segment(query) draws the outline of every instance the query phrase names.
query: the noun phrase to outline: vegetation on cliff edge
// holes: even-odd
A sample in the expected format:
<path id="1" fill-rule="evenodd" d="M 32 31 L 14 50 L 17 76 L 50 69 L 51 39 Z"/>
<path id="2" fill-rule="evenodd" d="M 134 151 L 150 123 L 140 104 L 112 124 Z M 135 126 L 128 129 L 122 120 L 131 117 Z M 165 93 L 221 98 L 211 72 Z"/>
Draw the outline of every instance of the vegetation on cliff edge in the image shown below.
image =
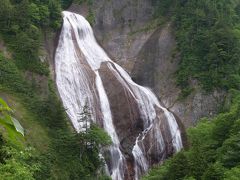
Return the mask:
<path id="1" fill-rule="evenodd" d="M 240 173 L 240 158 L 239 154 L 240 148 L 240 90 L 239 92 L 240 84 L 240 23 L 240 2 L 236 0 L 199 0 L 191 0 L 187 1 L 183 0 L 178 1 L 172 0 L 153 0 L 156 5 L 156 16 L 162 15 L 174 17 L 175 31 L 178 45 L 178 49 L 181 54 L 181 59 L 180 66 L 176 75 L 178 85 L 182 88 L 183 96 L 187 96 L 192 90 L 191 81 L 196 79 L 203 90 L 210 91 L 217 89 L 227 90 L 231 96 L 231 106 L 215 117 L 211 119 L 207 118 L 202 119 L 196 127 L 191 128 L 187 131 L 189 143 L 189 147 L 169 159 L 160 166 L 152 169 L 148 174 L 143 177 L 144 180 L 174 180 L 178 179 L 191 180 L 235 180 L 239 179 Z"/>
<path id="2" fill-rule="evenodd" d="M 172 17 L 175 25 L 175 32 L 179 51 L 181 54 L 181 61 L 178 71 L 176 75 L 177 79 L 177 83 L 183 90 L 183 95 L 186 96 L 190 93 L 193 87 L 191 87 L 191 81 L 195 79 L 198 80 L 199 85 L 206 91 L 211 91 L 217 88 L 228 90 L 232 88 L 240 89 L 240 28 L 240 2 L 235 0 L 191 0 L 187 1 L 183 0 L 153 0 L 156 6 L 155 16 L 163 15 Z"/>
<path id="3" fill-rule="evenodd" d="M 99 147 L 104 146 L 109 144 L 109 138 L 104 131 L 96 126 L 92 126 L 86 134 L 76 134 L 68 123 L 63 107 L 56 94 L 55 86 L 48 76 L 49 72 L 47 62 L 41 62 L 39 58 L 41 54 L 40 50 L 43 42 L 43 35 L 47 33 L 59 30 L 62 20 L 61 15 L 62 7 L 68 7 L 72 1 L 68 0 L 46 0 L 42 1 L 36 0 L 1 0 L 0 7 L 0 39 L 4 41 L 10 55 L 7 59 L 1 52 L 0 55 L 0 95 L 7 95 L 7 101 L 11 99 L 12 103 L 16 108 L 16 115 L 26 131 L 25 137 L 12 136 L 6 131 L 5 127 L 0 125 L 0 179 L 93 179 L 97 177 L 100 179 L 103 173 L 101 171 L 103 163 L 99 155 Z M 44 80 L 43 84 L 36 82 L 39 78 Z"/>
<path id="4" fill-rule="evenodd" d="M 218 115 L 212 119 L 203 118 L 196 127 L 188 129 L 188 138 L 190 147 L 188 149 L 184 150 L 168 160 L 161 166 L 153 168 L 142 180 L 174 180 L 179 179 L 190 180 L 226 180 L 235 180 L 239 179 L 240 173 L 240 157 L 239 153 L 240 149 L 240 92 L 232 89 L 231 94 L 232 98 L 231 107 L 225 112 Z"/>

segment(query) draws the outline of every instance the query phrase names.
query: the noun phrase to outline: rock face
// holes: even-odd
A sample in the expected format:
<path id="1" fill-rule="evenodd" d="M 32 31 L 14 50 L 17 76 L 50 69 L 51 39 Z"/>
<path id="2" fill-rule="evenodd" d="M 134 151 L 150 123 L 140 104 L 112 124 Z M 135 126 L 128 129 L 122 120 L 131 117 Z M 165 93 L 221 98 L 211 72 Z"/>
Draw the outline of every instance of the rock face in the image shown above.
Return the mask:
<path id="1" fill-rule="evenodd" d="M 181 150 L 183 146 L 180 129 L 176 119 L 172 113 L 162 105 L 152 91 L 135 83 L 124 69 L 116 63 L 111 60 L 95 39 L 93 31 L 88 21 L 82 16 L 71 12 L 65 11 L 63 14 L 63 24 L 61 33 L 55 55 L 56 82 L 61 99 L 68 115 L 75 129 L 79 132 L 85 130 L 88 123 L 79 120 L 79 113 L 83 112 L 83 108 L 87 104 L 92 121 L 98 123 L 108 134 L 112 141 L 112 145 L 107 148 L 107 152 L 103 154 L 106 160 L 110 174 L 113 180 L 134 179 L 138 179 L 153 165 L 159 163 L 170 155 Z"/>
<path id="2" fill-rule="evenodd" d="M 137 55 L 141 48 L 148 39 L 154 30 L 144 31 L 152 21 L 153 9 L 151 1 L 144 0 L 138 0 L 134 1 L 128 0 L 123 0 L 119 1 L 115 0 L 108 1 L 102 0 L 94 1 L 94 2 L 91 8 L 94 12 L 95 16 L 95 22 L 93 26 L 94 32 L 98 41 L 105 49 L 108 52 L 109 56 L 119 64 L 125 67 L 128 72 L 131 72 L 133 65 L 136 60 Z M 87 17 L 89 8 L 87 8 L 85 4 L 81 5 L 77 5 L 73 4 L 68 10 L 81 14 Z"/>
<path id="3" fill-rule="evenodd" d="M 150 1 L 137 0 L 135 1 L 124 0 L 120 1 L 111 1 L 105 2 L 97 1 L 96 6 L 96 23 L 94 27 L 97 38 L 104 46 L 110 55 L 117 61 L 127 65 L 134 62 L 138 53 L 151 34 L 151 31 L 147 32 L 144 32 L 144 28 L 147 28 L 151 21 L 152 20 L 153 8 Z M 130 71 L 131 64 L 127 67 Z"/>
<path id="4" fill-rule="evenodd" d="M 210 94 L 206 94 L 200 90 L 197 86 L 193 84 L 196 90 L 187 98 L 183 100 L 178 100 L 179 94 L 181 91 L 176 85 L 174 75 L 178 67 L 179 61 L 179 54 L 176 50 L 176 43 L 171 22 L 167 22 L 157 27 L 153 26 L 154 22 L 153 17 L 154 8 L 152 2 L 148 0 L 138 0 L 134 1 L 128 0 L 112 0 L 108 1 L 104 0 L 94 0 L 92 6 L 88 7 L 86 4 L 80 5 L 72 5 L 69 10 L 87 16 L 89 8 L 94 11 L 95 23 L 92 25 L 99 42 L 114 61 L 118 63 L 126 69 L 137 83 L 152 88 L 166 107 L 173 111 L 175 115 L 179 117 L 186 128 L 195 124 L 200 118 L 208 116 L 214 116 L 217 112 L 217 110 L 224 100 L 225 96 L 225 92 L 215 92 Z"/>
<path id="5" fill-rule="evenodd" d="M 196 82 L 191 82 L 192 86 L 195 90 L 190 96 L 183 100 L 179 100 L 179 96 L 181 91 L 176 85 L 174 75 L 177 70 L 180 59 L 178 54 L 176 50 L 176 42 L 172 30 L 173 29 L 171 23 L 167 23 L 155 31 L 146 42 L 139 53 L 132 72 L 132 77 L 140 84 L 151 87 L 158 96 L 164 105 L 172 111 L 180 118 L 185 127 L 188 127 L 196 124 L 199 119 L 203 117 L 209 117 L 214 116 L 221 105 L 223 104 L 226 94 L 223 92 L 214 91 L 213 93 L 207 94 L 201 90 L 198 86 Z"/>
<path id="6" fill-rule="evenodd" d="M 127 150 L 124 152 L 130 156 L 131 156 L 131 151 L 133 147 L 134 143 L 135 140 L 138 135 L 143 129 L 143 123 L 141 117 L 141 115 L 139 111 L 138 106 L 134 98 L 116 78 L 110 70 L 105 63 L 103 63 L 99 71 L 99 73 L 103 80 L 103 84 L 105 88 L 109 101 L 110 107 L 112 111 L 112 116 L 114 117 L 113 122 L 116 127 L 117 127 L 116 130 L 124 150 Z M 126 121 L 128 120 L 132 121 L 130 122 Z"/>

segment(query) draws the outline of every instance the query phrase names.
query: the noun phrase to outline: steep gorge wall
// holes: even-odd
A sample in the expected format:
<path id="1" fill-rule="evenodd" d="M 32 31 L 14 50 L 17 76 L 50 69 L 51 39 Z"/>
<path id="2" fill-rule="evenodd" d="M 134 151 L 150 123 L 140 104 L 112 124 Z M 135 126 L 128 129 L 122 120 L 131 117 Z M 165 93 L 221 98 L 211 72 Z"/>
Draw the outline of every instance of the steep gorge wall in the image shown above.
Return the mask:
<path id="1" fill-rule="evenodd" d="M 174 35 L 172 22 L 167 22 L 159 26 L 154 27 L 155 20 L 154 22 L 153 16 L 154 8 L 151 1 L 147 0 L 138 0 L 134 1 L 130 0 L 124 0 L 120 1 L 116 0 L 100 0 L 92 2 L 94 4 L 90 7 L 86 4 L 79 5 L 73 4 L 69 9 L 69 10 L 83 15 L 87 17 L 90 9 L 94 12 L 94 19 L 93 28 L 99 42 L 108 53 L 111 58 L 125 68 L 132 76 L 135 81 L 140 84 L 152 88 L 161 100 L 163 104 L 177 115 L 185 126 L 188 127 L 196 124 L 197 120 L 203 117 L 215 115 L 223 102 L 225 96 L 224 92 L 218 92 L 216 91 L 210 94 L 203 93 L 195 82 L 192 83 L 196 90 L 188 97 L 183 100 L 179 100 L 179 95 L 181 91 L 176 85 L 175 80 L 175 75 L 180 59 L 179 54 L 176 50 L 176 41 Z"/>
<path id="2" fill-rule="evenodd" d="M 171 22 L 167 22 L 157 27 L 153 27 L 154 21 L 153 16 L 154 8 L 150 0 L 120 0 L 94 0 L 91 8 L 86 4 L 79 5 L 73 4 L 68 10 L 81 14 L 88 17 L 90 8 L 94 13 L 94 19 L 93 28 L 99 42 L 107 52 L 112 59 L 122 66 L 131 74 L 133 79 L 139 84 L 150 87 L 158 96 L 166 107 L 175 113 L 186 127 L 196 124 L 197 120 L 202 117 L 209 116 L 214 116 L 224 101 L 225 97 L 225 93 L 216 91 L 212 93 L 208 94 L 201 91 L 196 82 L 193 81 L 192 84 L 196 89 L 190 96 L 183 100 L 179 100 L 178 98 L 181 91 L 176 85 L 174 76 L 180 60 L 179 54 L 176 50 L 176 42 Z M 42 46 L 40 54 L 40 60 L 49 62 L 52 78 L 54 78 L 54 55 L 59 33 L 45 32 Z M 34 78 L 43 90 L 43 94 L 46 94 L 47 78 L 43 77 L 35 77 L 34 74 L 29 73 L 25 75 L 30 80 Z M 0 50 L 8 57 L 12 56 L 6 50 L 4 43 L 0 41 Z"/>

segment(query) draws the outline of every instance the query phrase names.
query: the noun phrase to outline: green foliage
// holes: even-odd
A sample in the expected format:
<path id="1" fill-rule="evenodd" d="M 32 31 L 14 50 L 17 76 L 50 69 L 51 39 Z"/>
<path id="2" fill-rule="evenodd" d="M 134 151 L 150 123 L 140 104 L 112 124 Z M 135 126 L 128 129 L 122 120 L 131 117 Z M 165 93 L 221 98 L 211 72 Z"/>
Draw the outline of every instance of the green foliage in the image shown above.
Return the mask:
<path id="1" fill-rule="evenodd" d="M 90 6 L 93 5 L 93 0 L 74 0 L 75 3 L 81 4 L 85 3 Z"/>
<path id="2" fill-rule="evenodd" d="M 231 108 L 226 112 L 220 114 L 213 119 L 204 119 L 195 127 L 188 129 L 188 137 L 190 144 L 190 148 L 181 152 L 177 154 L 172 158 L 166 161 L 163 165 L 156 169 L 151 170 L 143 179 L 147 180 L 154 179 L 162 180 L 189 179 L 215 180 L 228 179 L 239 179 L 239 172 L 240 158 L 239 154 L 240 148 L 240 125 L 240 91 L 232 91 L 233 96 Z"/>
<path id="3" fill-rule="evenodd" d="M 48 73 L 47 65 L 40 62 L 39 57 L 39 50 L 41 42 L 42 37 L 42 31 L 47 29 L 50 27 L 55 30 L 59 28 L 61 24 L 61 3 L 57 0 L 47 0 L 41 2 L 37 0 L 32 1 L 24 0 L 20 1 L 16 1 L 2 0 L 0 6 L 3 11 L 0 12 L 0 34 L 9 48 L 13 53 L 14 59 L 18 67 L 25 70 L 29 70 L 37 73 L 47 75 Z"/>
<path id="4" fill-rule="evenodd" d="M 60 177 L 63 179 L 93 179 L 102 175 L 97 172 L 104 166 L 102 159 L 99 156 L 100 151 L 100 147 L 108 146 L 111 142 L 109 136 L 100 128 L 93 124 L 85 131 L 78 133 L 80 134 L 71 133 L 65 130 L 64 132 L 60 127 L 53 126 L 52 129 L 57 132 L 52 134 L 55 139 L 53 142 L 53 147 L 54 151 L 50 152 L 48 159 L 44 159 L 44 164 L 48 163 L 50 158 L 54 163 L 53 172 L 48 172 L 47 168 L 41 170 L 38 175 L 38 179 L 45 179 L 49 177 L 55 176 Z M 89 116 L 84 111 L 84 120 L 89 121 Z"/>
<path id="5" fill-rule="evenodd" d="M 7 146 L 5 146 L 0 148 L 3 152 L 4 150 L 7 155 L 4 160 L 4 163 L 0 164 L 0 179 L 5 180 L 16 180 L 14 179 L 24 180 L 28 179 L 29 180 L 33 180 L 34 178 L 34 174 L 38 169 L 41 165 L 35 160 L 36 156 L 34 155 L 35 151 L 31 148 L 27 148 L 23 150 L 19 151 L 20 150 Z"/>
<path id="6" fill-rule="evenodd" d="M 240 63 L 239 59 L 240 49 L 240 36 L 239 29 L 240 21 L 239 12 L 240 2 L 235 0 L 228 1 L 224 0 L 212 1 L 214 0 L 191 0 L 187 1 L 183 0 L 179 1 L 175 0 L 153 0 L 156 6 L 155 14 L 157 17 L 161 15 L 173 15 L 174 19 L 175 29 L 178 46 L 178 49 L 181 53 L 181 60 L 179 68 L 177 72 L 177 83 L 183 90 L 183 97 L 186 97 L 191 92 L 189 86 L 192 79 L 197 79 L 199 83 L 205 91 L 210 91 L 216 88 L 228 89 L 235 88 L 239 89 L 240 79 Z"/>
<path id="7" fill-rule="evenodd" d="M 20 94 L 24 94 L 24 93 L 29 95 L 32 94 L 31 89 L 31 88 L 27 82 L 26 81 L 25 82 L 21 73 L 18 69 L 14 62 L 3 57 L 3 56 L 0 52 L 0 88 L 5 89 L 16 92 Z"/>
<path id="8" fill-rule="evenodd" d="M 238 166 L 236 167 L 235 167 L 225 172 L 224 179 L 225 180 L 238 180 L 240 176 L 240 167 Z"/>
<path id="9" fill-rule="evenodd" d="M 154 15 L 156 17 L 169 15 L 169 13 L 174 9 L 170 7 L 174 7 L 174 4 L 175 0 L 152 0 L 152 2 L 155 8 Z"/>
<path id="10" fill-rule="evenodd" d="M 98 157 L 100 147 L 109 144 L 109 137 L 100 129 L 94 125 L 92 125 L 89 132 L 85 134 L 81 134 L 77 135 L 70 129 L 66 119 L 65 112 L 56 94 L 55 95 L 56 90 L 52 81 L 49 81 L 48 86 L 48 95 L 41 99 L 38 88 L 33 83 L 25 81 L 21 72 L 12 60 L 4 58 L 0 53 L 0 90 L 7 91 L 17 97 L 19 102 L 29 111 L 31 118 L 42 126 L 47 132 L 50 139 L 49 147 L 45 148 L 44 152 L 40 151 L 36 161 L 42 165 L 34 172 L 34 179 L 47 179 L 52 178 L 59 179 L 89 179 L 89 177 L 100 177 L 101 174 L 98 174 L 98 170 L 103 166 L 102 160 Z M 19 168 L 18 164 L 12 164 L 13 167 Z M 90 143 L 91 147 L 85 147 L 86 143 Z M 84 153 L 80 159 L 80 152 Z M 37 144 L 39 142 L 32 142 L 33 144 Z M 25 138 L 29 138 L 27 134 Z M 14 142 L 10 144 L 16 144 Z M 20 168 L 19 171 L 23 171 Z M 82 141 L 86 142 L 82 143 Z"/>
<path id="11" fill-rule="evenodd" d="M 50 14 L 49 13 L 50 23 L 50 27 L 54 28 L 52 29 L 56 29 L 60 28 L 61 24 L 61 3 L 60 5 L 59 1 L 53 0 L 49 0 L 49 2 L 48 6 Z"/>
<path id="12" fill-rule="evenodd" d="M 86 18 L 91 25 L 93 25 L 95 22 L 95 16 L 94 12 L 92 8 L 93 2 L 93 0 L 73 0 L 73 2 L 74 2 L 81 5 L 82 4 L 84 3 L 88 5 L 88 14 Z"/>
<path id="13" fill-rule="evenodd" d="M 225 171 L 224 167 L 219 163 L 218 162 L 216 163 L 211 165 L 207 168 L 202 176 L 202 179 L 207 180 L 219 180 L 223 179 L 224 175 L 224 171 Z"/>
<path id="14" fill-rule="evenodd" d="M 7 130 L 9 135 L 10 135 L 12 131 L 14 133 L 16 130 L 16 133 L 13 135 L 17 136 L 17 132 L 18 132 L 21 133 L 24 137 L 24 131 L 22 127 L 18 121 L 13 117 L 12 116 L 13 111 L 7 104 L 4 100 L 0 98 L 0 125 L 1 125 Z"/>
<path id="15" fill-rule="evenodd" d="M 188 83 L 191 78 L 197 78 L 205 90 L 211 90 L 216 87 L 228 89 L 234 87 L 238 87 L 239 79 L 239 66 L 240 68 L 239 59 L 239 38 L 234 31 L 238 30 L 239 21 L 237 14 L 236 8 L 239 3 L 232 1 L 227 1 L 223 0 L 219 1 L 213 1 L 207 0 L 197 1 L 194 0 L 183 3 L 184 2 L 177 2 L 177 6 L 175 18 L 178 46 L 181 53 L 181 61 L 180 68 L 178 72 L 178 84 L 184 88 Z"/>
<path id="16" fill-rule="evenodd" d="M 6 44 L 12 55 L 12 59 L 7 59 L 0 52 L 0 90 L 8 93 L 15 97 L 19 103 L 23 106 L 24 111 L 28 111 L 26 116 L 31 119 L 31 124 L 38 124 L 35 128 L 40 126 L 44 130 L 50 143 L 32 142 L 30 138 L 32 131 L 27 132 L 25 138 L 29 140 L 14 138 L 7 138 L 1 130 L 5 138 L 0 138 L 0 179 L 97 179 L 110 179 L 107 177 L 103 176 L 101 171 L 103 164 L 102 160 L 99 156 L 100 148 L 110 144 L 110 139 L 104 131 L 95 125 L 91 125 L 87 132 L 83 133 L 77 134 L 71 129 L 67 121 L 65 111 L 55 92 L 54 83 L 49 79 L 46 95 L 42 95 L 39 89 L 39 84 L 36 85 L 34 78 L 43 75 L 47 80 L 48 71 L 47 64 L 41 63 L 39 59 L 39 49 L 41 45 L 43 31 L 57 30 L 61 25 L 61 6 L 65 8 L 70 5 L 71 0 L 64 0 L 60 2 L 59 0 L 46 0 L 42 1 L 36 0 L 2 0 L 0 4 L 0 35 Z M 32 82 L 24 79 L 25 70 L 33 72 L 33 78 Z M 30 145 L 36 147 L 36 151 L 29 152 L 26 148 Z M 94 15 L 92 11 L 89 15 L 90 23 L 94 19 Z M 1 106 L 1 113 L 7 111 L 6 107 Z M 12 137 L 13 131 L 8 130 L 8 136 Z M 39 147 L 39 143 L 47 147 Z M 29 119 L 23 121 L 28 124 Z"/>
<path id="17" fill-rule="evenodd" d="M 224 142 L 222 146 L 219 150 L 219 158 L 225 167 L 229 167 L 229 168 L 233 167 L 238 166 L 240 165 L 240 154 L 239 156 L 240 148 L 240 134 L 239 132 L 236 134 L 232 135 L 225 141 Z"/>
<path id="18" fill-rule="evenodd" d="M 61 4 L 63 9 L 66 9 L 72 4 L 73 0 L 61 0 Z"/>
<path id="19" fill-rule="evenodd" d="M 89 8 L 89 10 L 88 14 L 86 18 L 91 25 L 93 25 L 95 22 L 95 16 L 93 11 L 92 8 Z"/>

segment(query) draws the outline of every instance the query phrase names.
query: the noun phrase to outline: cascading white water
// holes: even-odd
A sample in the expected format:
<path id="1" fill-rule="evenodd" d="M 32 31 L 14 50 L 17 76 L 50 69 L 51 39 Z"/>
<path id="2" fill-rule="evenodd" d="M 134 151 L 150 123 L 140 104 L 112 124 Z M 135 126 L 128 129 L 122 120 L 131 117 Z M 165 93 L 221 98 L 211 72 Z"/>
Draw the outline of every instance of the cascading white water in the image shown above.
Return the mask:
<path id="1" fill-rule="evenodd" d="M 112 121 L 112 117 L 110 108 L 107 96 L 105 91 L 100 77 L 98 72 L 96 72 L 96 83 L 99 94 L 100 101 L 101 107 L 102 112 L 104 117 L 102 118 L 104 119 L 103 124 L 104 129 L 107 131 L 110 136 L 112 140 L 113 144 L 110 148 L 110 152 L 112 157 L 112 173 L 111 175 L 113 179 L 122 179 L 124 175 L 123 173 L 124 171 L 124 164 L 125 159 L 121 152 L 119 148 L 120 145 L 117 134 L 116 134 L 114 126 Z"/>
<path id="2" fill-rule="evenodd" d="M 112 122 L 112 116 L 107 96 L 103 86 L 102 81 L 97 70 L 99 68 L 102 61 L 101 57 L 106 56 L 103 50 L 97 46 L 92 48 L 91 46 L 96 44 L 93 33 L 89 24 L 82 16 L 67 12 L 63 12 L 64 18 L 64 22 L 59 45 L 56 52 L 56 80 L 59 92 L 65 106 L 68 114 L 73 123 L 73 124 L 77 131 L 84 129 L 84 125 L 79 122 L 77 114 L 81 112 L 86 102 L 92 110 L 93 118 L 96 122 L 96 112 L 91 108 L 95 105 L 93 101 L 94 97 L 92 96 L 98 96 L 93 92 L 92 92 L 89 84 L 88 75 L 84 70 L 86 64 L 81 64 L 79 60 L 79 53 L 74 46 L 73 39 L 76 41 L 86 60 L 92 71 L 95 76 L 96 90 L 97 90 L 100 103 L 100 108 L 103 115 L 103 122 L 104 128 L 112 139 L 113 145 L 109 148 L 112 156 L 112 171 L 111 175 L 113 179 L 123 179 L 124 160 L 125 160 L 119 148 L 119 141 Z"/>
<path id="3" fill-rule="evenodd" d="M 147 171 L 150 166 L 144 144 L 144 140 L 150 137 L 150 140 L 155 141 L 156 151 L 163 152 L 166 145 L 160 128 L 161 123 L 158 111 L 162 111 L 165 116 L 171 136 L 171 142 L 176 152 L 182 148 L 182 144 L 180 131 L 174 115 L 165 108 L 161 106 L 155 95 L 147 88 L 137 85 L 130 77 L 125 70 L 112 61 L 98 44 L 95 39 L 91 26 L 84 17 L 70 12 L 64 11 L 63 16 L 64 21 L 63 26 L 55 56 L 55 66 L 57 87 L 65 108 L 75 128 L 79 132 L 85 128 L 83 123 L 78 121 L 78 115 L 82 110 L 86 103 L 90 108 L 92 119 L 96 122 L 102 119 L 102 126 L 111 138 L 113 143 L 109 148 L 111 159 L 111 167 L 109 167 L 110 173 L 113 180 L 119 180 L 126 179 L 125 177 L 127 166 L 125 157 L 122 153 L 118 135 L 114 126 L 112 114 L 107 94 L 104 87 L 102 78 L 99 72 L 102 62 L 107 63 L 107 67 L 115 78 L 134 99 L 137 104 L 143 123 L 143 130 L 136 139 L 135 144 L 132 149 L 132 153 L 134 160 L 135 179 L 138 179 L 141 174 Z"/>
<path id="4" fill-rule="evenodd" d="M 182 144 L 181 135 L 175 118 L 174 115 L 165 108 L 161 106 L 156 97 L 150 90 L 144 87 L 138 85 L 134 82 L 133 82 L 131 78 L 119 65 L 115 64 L 115 66 L 118 71 L 119 81 L 121 81 L 122 82 L 124 86 L 129 86 L 133 92 L 131 92 L 135 97 L 138 101 L 139 108 L 144 120 L 144 128 L 145 130 L 137 137 L 135 145 L 132 152 L 135 160 L 135 170 L 136 174 L 135 179 L 138 179 L 140 174 L 141 174 L 141 171 L 145 172 L 147 171 L 149 167 L 148 163 L 143 155 L 145 154 L 141 148 L 140 149 L 139 143 L 144 140 L 146 133 L 152 129 L 154 129 L 154 132 L 158 134 L 154 136 L 157 137 L 159 149 L 160 151 L 163 150 L 164 146 L 164 141 L 160 130 L 159 127 L 153 127 L 153 122 L 156 117 L 156 110 L 154 106 L 156 106 L 164 111 L 164 113 L 168 121 L 169 128 L 171 133 L 173 146 L 176 152 L 182 149 Z M 121 80 L 122 77 L 125 81 Z M 142 136 L 141 138 L 140 140 L 140 136 Z M 120 73 L 121 77 L 119 75 Z"/>

